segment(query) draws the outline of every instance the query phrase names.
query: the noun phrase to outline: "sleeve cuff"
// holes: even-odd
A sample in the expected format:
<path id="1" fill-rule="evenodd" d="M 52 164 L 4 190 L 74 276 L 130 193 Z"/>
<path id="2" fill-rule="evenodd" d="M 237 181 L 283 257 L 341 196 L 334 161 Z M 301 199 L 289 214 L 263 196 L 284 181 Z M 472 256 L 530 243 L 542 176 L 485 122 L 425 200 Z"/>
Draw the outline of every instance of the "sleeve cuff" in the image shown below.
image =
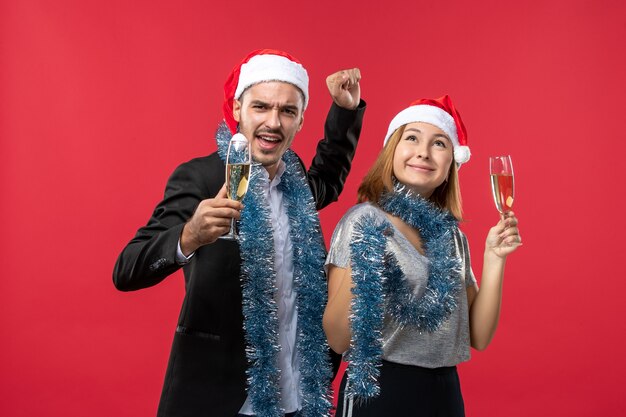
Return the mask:
<path id="1" fill-rule="evenodd" d="M 181 249 L 180 242 L 180 237 L 177 244 L 176 258 L 176 262 L 180 265 L 184 265 L 190 262 L 191 258 L 194 256 L 195 252 L 192 252 L 188 257 L 184 255 Z"/>

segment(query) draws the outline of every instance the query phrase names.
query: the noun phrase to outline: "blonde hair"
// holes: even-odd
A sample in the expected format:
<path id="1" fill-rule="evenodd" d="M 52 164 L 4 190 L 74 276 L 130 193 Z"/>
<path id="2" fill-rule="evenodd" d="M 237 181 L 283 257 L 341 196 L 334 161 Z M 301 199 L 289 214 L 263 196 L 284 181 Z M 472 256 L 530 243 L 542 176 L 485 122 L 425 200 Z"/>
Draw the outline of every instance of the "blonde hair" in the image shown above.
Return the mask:
<path id="1" fill-rule="evenodd" d="M 403 134 L 406 124 L 396 130 L 390 137 L 385 146 L 364 178 L 358 189 L 358 202 L 361 203 L 367 201 L 378 205 L 382 194 L 393 190 L 393 159 L 396 148 Z M 429 199 L 432 202 L 442 209 L 447 209 L 457 220 L 462 221 L 462 203 L 459 184 L 457 163 L 452 162 L 450 168 L 448 179 L 435 189 Z"/>

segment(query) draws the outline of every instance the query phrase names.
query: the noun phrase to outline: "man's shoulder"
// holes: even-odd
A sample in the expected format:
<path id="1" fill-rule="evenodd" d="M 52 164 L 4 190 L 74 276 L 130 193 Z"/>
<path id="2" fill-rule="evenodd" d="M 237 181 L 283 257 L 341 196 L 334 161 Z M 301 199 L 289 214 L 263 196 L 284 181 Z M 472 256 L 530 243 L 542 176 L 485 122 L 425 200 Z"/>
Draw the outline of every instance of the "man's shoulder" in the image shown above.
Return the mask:
<path id="1" fill-rule="evenodd" d="M 177 166 L 176 171 L 203 171 L 215 169 L 223 169 L 223 163 L 219 156 L 217 152 L 205 156 L 197 157 L 182 163 Z"/>
<path id="2" fill-rule="evenodd" d="M 219 162 L 221 163 L 221 160 L 217 152 L 214 152 L 210 154 L 205 156 L 196 157 L 180 164 L 179 167 L 203 167 L 209 165 L 215 164 Z"/>
<path id="3" fill-rule="evenodd" d="M 211 189 L 215 181 L 223 181 L 225 167 L 216 151 L 215 153 L 205 156 L 194 158 L 178 165 L 171 174 L 168 181 L 169 184 L 184 183 L 189 184 L 190 182 L 204 188 Z"/>

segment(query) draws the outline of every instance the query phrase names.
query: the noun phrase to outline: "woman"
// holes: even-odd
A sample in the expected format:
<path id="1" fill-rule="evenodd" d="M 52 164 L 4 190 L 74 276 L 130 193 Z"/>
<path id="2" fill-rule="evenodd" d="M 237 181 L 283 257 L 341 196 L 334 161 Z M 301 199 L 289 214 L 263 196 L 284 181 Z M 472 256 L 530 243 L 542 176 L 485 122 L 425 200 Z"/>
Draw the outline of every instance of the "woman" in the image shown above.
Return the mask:
<path id="1" fill-rule="evenodd" d="M 472 272 L 467 240 L 456 224 L 462 215 L 458 175 L 459 166 L 469 160 L 465 126 L 448 95 L 435 100 L 427 99 L 418 100 L 397 115 L 391 122 L 382 152 L 364 179 L 358 191 L 358 204 L 347 212 L 335 230 L 327 260 L 329 295 L 323 323 L 330 346 L 349 362 L 339 396 L 337 416 L 436 416 L 464 416 L 464 407 L 455 365 L 470 358 L 469 346 L 482 350 L 489 344 L 498 325 L 505 258 L 521 244 L 516 217 L 509 211 L 487 234 L 480 292 Z"/>

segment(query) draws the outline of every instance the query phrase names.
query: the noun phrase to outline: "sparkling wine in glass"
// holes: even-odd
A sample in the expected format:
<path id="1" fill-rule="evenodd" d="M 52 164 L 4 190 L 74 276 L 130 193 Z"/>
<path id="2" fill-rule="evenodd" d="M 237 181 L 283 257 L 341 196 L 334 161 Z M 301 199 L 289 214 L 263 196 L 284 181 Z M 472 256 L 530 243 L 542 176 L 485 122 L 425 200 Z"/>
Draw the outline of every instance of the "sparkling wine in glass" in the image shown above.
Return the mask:
<path id="1" fill-rule="evenodd" d="M 512 162 L 509 155 L 501 156 L 490 157 L 490 170 L 491 184 L 493 196 L 497 210 L 500 212 L 502 218 L 504 218 L 504 213 L 512 210 L 512 206 L 514 201 L 514 178 Z"/>
<path id="2" fill-rule="evenodd" d="M 242 200 L 248 189 L 249 178 L 251 169 L 251 152 L 249 142 L 243 134 L 237 132 L 232 138 L 229 143 L 228 151 L 226 161 L 226 189 L 228 198 L 238 201 Z M 222 239 L 233 240 L 237 240 L 236 224 L 234 219 L 231 219 L 231 227 L 228 234 L 221 236 Z"/>

